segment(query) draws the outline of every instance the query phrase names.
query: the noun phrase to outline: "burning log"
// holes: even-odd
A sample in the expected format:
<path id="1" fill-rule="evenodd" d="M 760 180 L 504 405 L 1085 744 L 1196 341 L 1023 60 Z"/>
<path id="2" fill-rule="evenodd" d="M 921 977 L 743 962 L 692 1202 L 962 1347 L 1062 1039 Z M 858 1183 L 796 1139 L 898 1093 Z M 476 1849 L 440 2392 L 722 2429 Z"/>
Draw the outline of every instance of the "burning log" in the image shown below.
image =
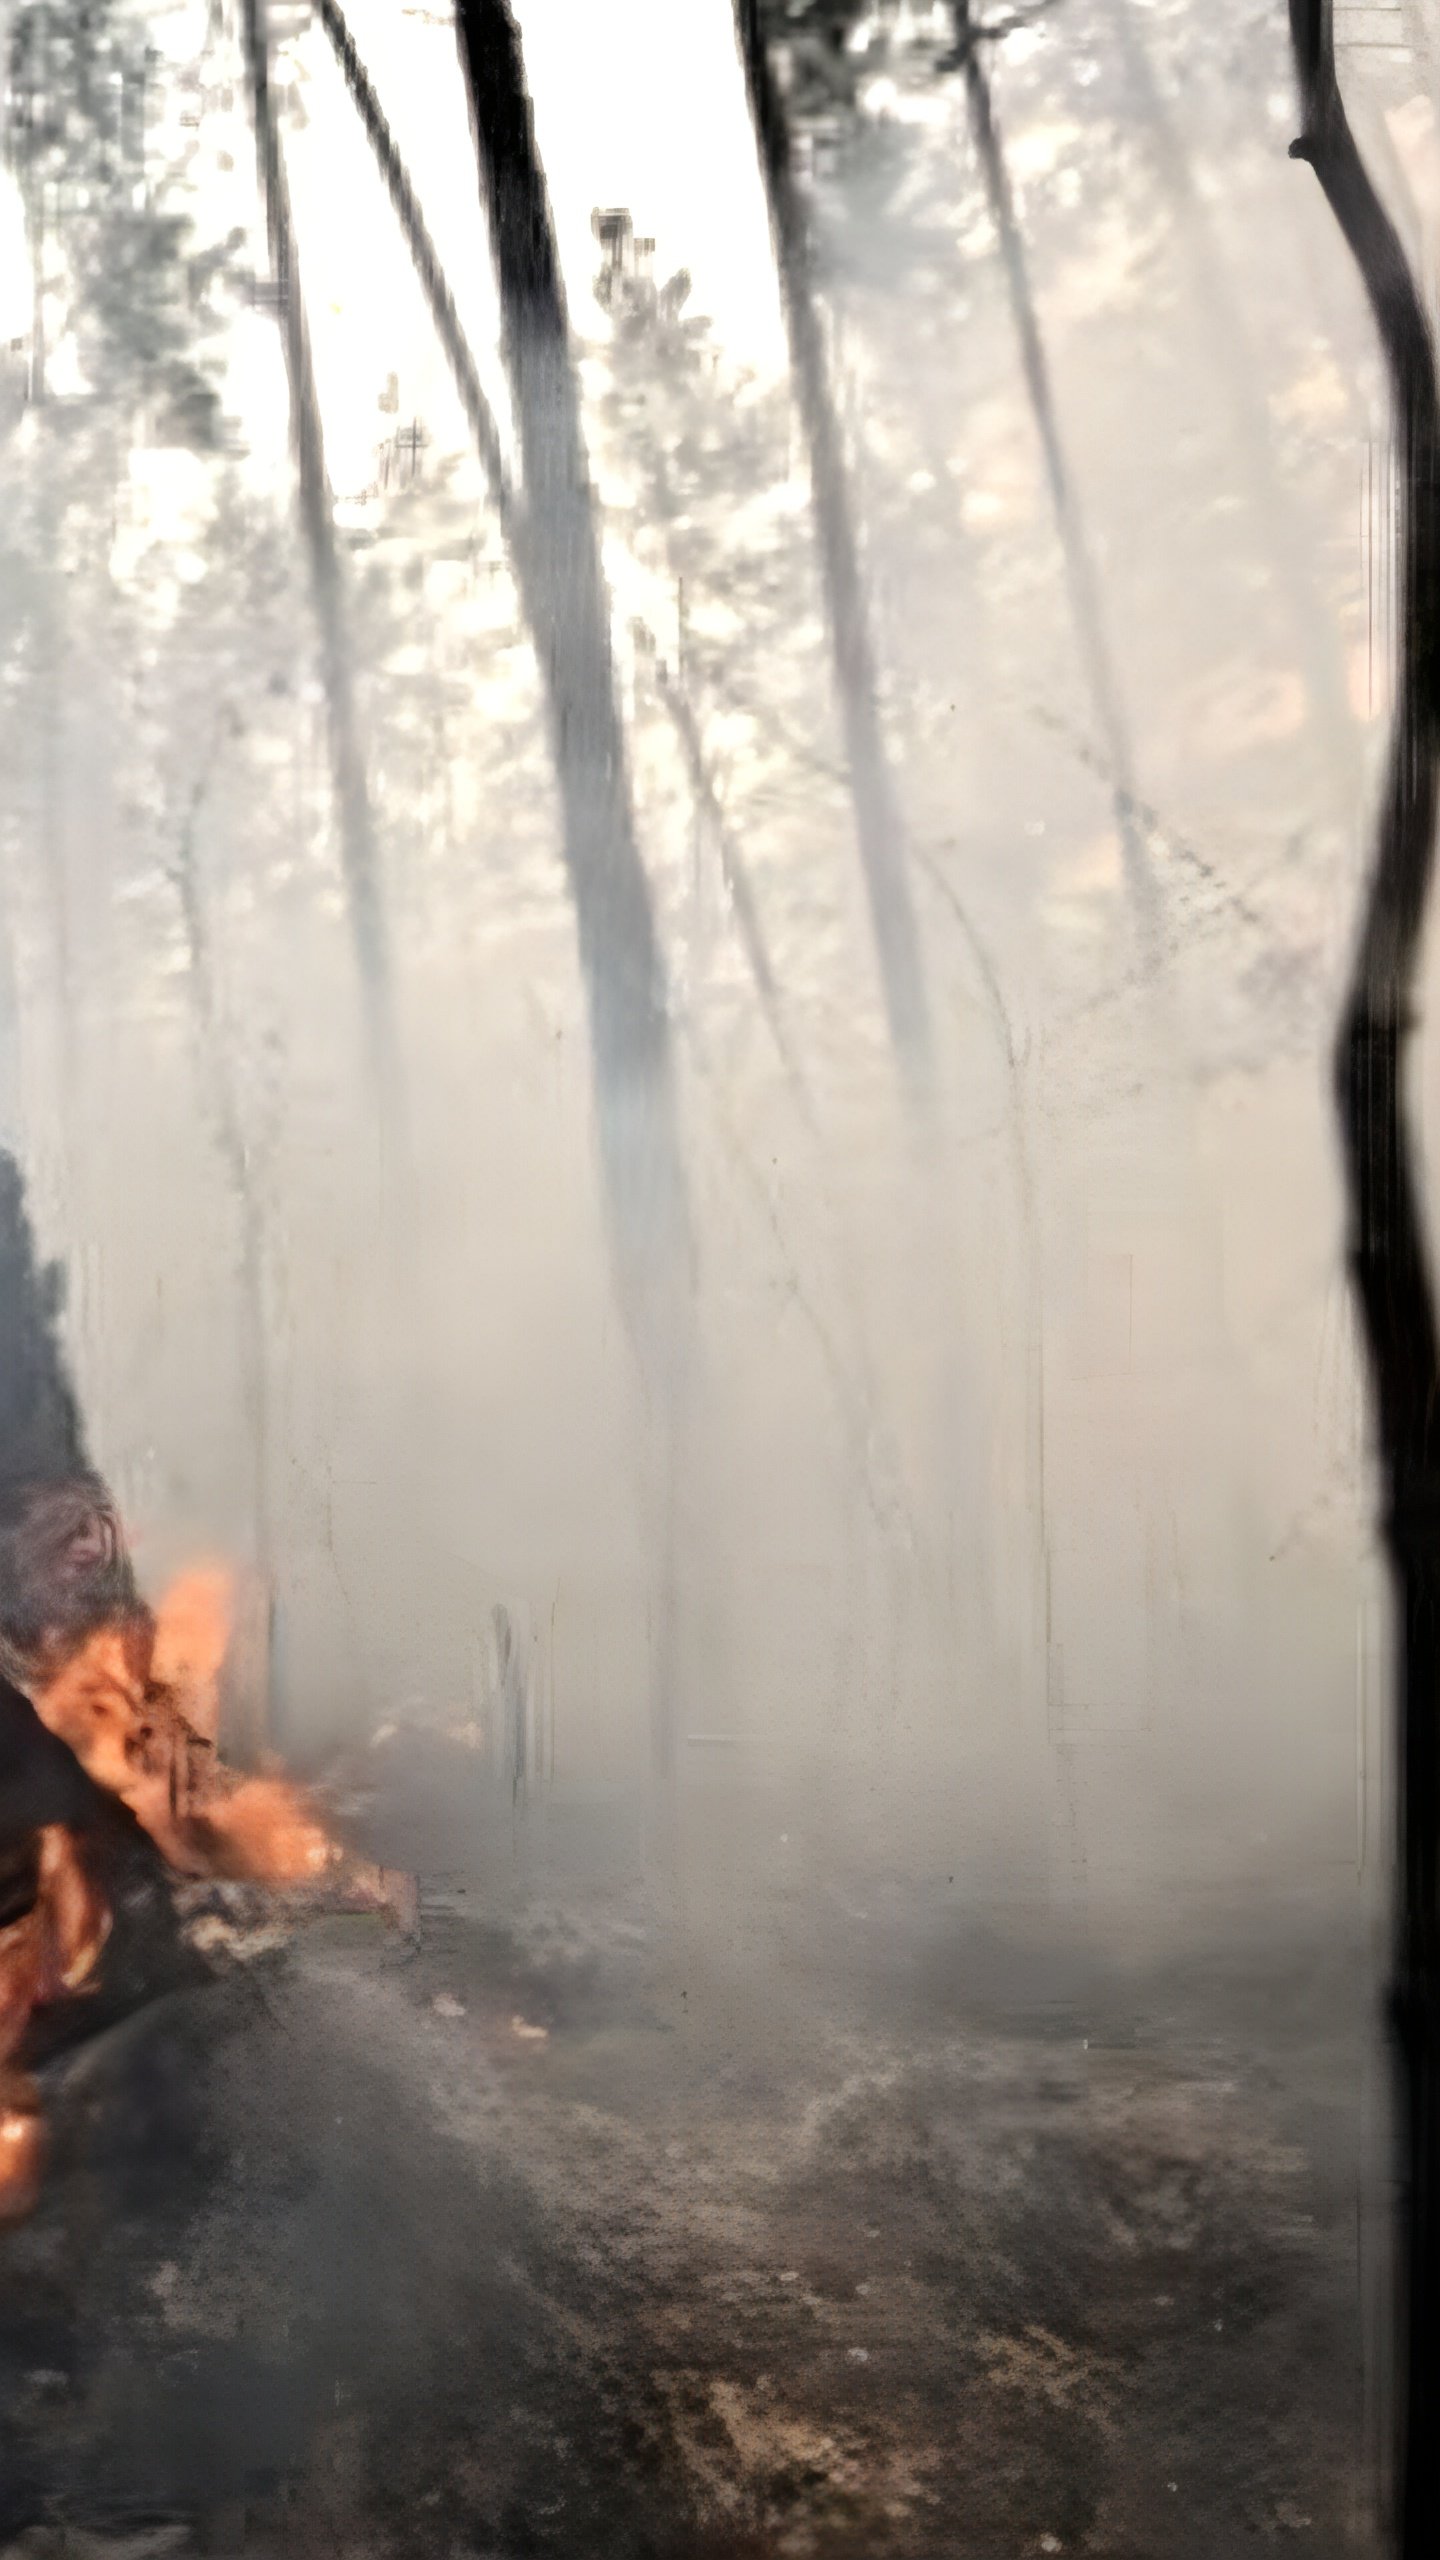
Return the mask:
<path id="1" fill-rule="evenodd" d="M 91 1985 L 110 1926 L 109 1908 L 86 1855 L 86 1799 L 122 1805 L 178 1878 L 267 1886 L 308 1907 L 377 1911 L 413 1929 L 417 1906 L 413 1882 L 354 1857 L 334 1836 L 306 1794 L 273 1763 L 242 1773 L 227 1767 L 218 1754 L 222 1685 L 235 1631 L 237 1582 L 213 1566 L 186 1574 L 153 1612 L 140 1596 L 113 1503 L 86 1456 L 54 1329 L 59 1292 L 36 1276 L 17 1172 L 0 1153 L 0 1344 L 13 1352 L 0 1380 L 0 1696 L 9 1760 L 20 1769 L 0 1771 L 0 2218 L 29 2210 L 42 2168 L 44 2136 L 37 2091 L 21 2060 L 34 2013 Z"/>
<path id="2" fill-rule="evenodd" d="M 84 1487 L 42 1488 L 0 1531 L 0 1668 L 96 1788 L 125 1807 L 178 1877 L 272 1886 L 312 1907 L 383 1913 L 413 1928 L 417 1903 L 411 1880 L 354 1857 L 333 1835 L 303 1791 L 275 1766 L 243 1775 L 225 1767 L 216 1750 L 220 1685 L 232 1623 L 230 1579 L 213 1568 L 186 1576 L 152 1614 L 137 1596 L 109 1501 L 93 1482 Z M 39 1832 L 30 1875 L 12 1853 L 14 1920 L 0 1931 L 0 2215 L 27 2209 L 34 2196 L 42 2141 L 34 2088 L 13 2065 L 35 2009 L 81 1988 L 92 1977 L 110 1922 L 74 1832 L 54 1824 Z"/>
<path id="3" fill-rule="evenodd" d="M 82 1988 L 93 1974 L 110 1928 L 110 1913 L 81 1862 L 73 1835 L 61 1826 L 46 1826 L 30 1843 L 28 1907 L 0 1931 L 0 2213 L 11 2219 L 34 2203 L 43 2166 L 44 2128 L 36 2085 L 17 2060 L 34 2010 Z M 16 1860 L 7 1861 L 14 1878 Z"/>

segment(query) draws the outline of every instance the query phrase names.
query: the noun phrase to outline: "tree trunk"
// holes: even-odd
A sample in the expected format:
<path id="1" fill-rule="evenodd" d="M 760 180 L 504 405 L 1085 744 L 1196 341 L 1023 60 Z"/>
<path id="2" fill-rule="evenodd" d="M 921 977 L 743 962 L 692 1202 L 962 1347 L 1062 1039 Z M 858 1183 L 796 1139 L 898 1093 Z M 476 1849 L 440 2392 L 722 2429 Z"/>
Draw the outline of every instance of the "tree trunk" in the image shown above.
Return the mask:
<path id="1" fill-rule="evenodd" d="M 1349 1258 L 1371 1378 L 1384 1506 L 1383 1530 L 1395 1602 L 1397 1857 L 1391 2008 L 1397 2070 L 1399 2365 L 1396 2520 L 1403 2560 L 1427 2560 L 1440 2546 L 1440 2431 L 1435 2424 L 1440 2377 L 1440 1346 L 1403 1077 L 1425 921 L 1433 881 L 1440 731 L 1440 404 L 1429 324 L 1401 243 L 1369 178 L 1347 122 L 1335 72 L 1329 0 L 1291 0 L 1291 26 L 1303 129 L 1291 155 L 1310 161 L 1362 277 L 1389 376 L 1398 459 L 1401 590 L 1395 715 L 1373 867 L 1334 1059 L 1349 1220 Z"/>
<path id="2" fill-rule="evenodd" d="M 581 964 L 588 1002 L 606 1194 L 627 1307 L 646 1365 L 664 1341 L 674 1357 L 678 1286 L 687 1278 L 688 1224 L 676 1115 L 664 967 L 632 813 L 624 735 L 616 695 L 608 609 L 552 215 L 535 141 L 518 31 L 506 0 L 460 0 L 456 30 L 476 128 L 480 174 L 499 289 L 503 352 L 517 428 L 524 483 L 517 557 L 522 599 L 538 655 L 561 803 L 563 853 L 576 914 Z"/>
<path id="3" fill-rule="evenodd" d="M 929 1015 L 909 875 L 905 830 L 881 721 L 876 663 L 843 447 L 813 284 L 813 262 L 806 210 L 794 171 L 785 110 L 766 47 L 760 0 L 736 0 L 737 37 L 766 197 L 790 354 L 795 395 L 808 456 L 821 576 L 830 634 L 855 823 L 891 1037 L 906 1070 L 923 1084 L 931 1071 Z"/>
<path id="4" fill-rule="evenodd" d="M 310 575 L 326 704 L 330 757 L 349 915 L 366 1018 L 370 1068 L 387 1117 L 398 1107 L 397 1072 L 390 960 L 381 893 L 379 859 L 355 703 L 352 661 L 346 624 L 344 584 L 324 452 L 312 356 L 294 245 L 288 189 L 271 102 L 265 0 L 243 0 L 243 29 L 256 139 L 257 161 L 284 352 L 300 515 Z"/>
<path id="5" fill-rule="evenodd" d="M 181 917 L 198 1068 L 217 1150 L 231 1192 L 236 1224 L 240 1380 L 250 1467 L 251 1570 L 238 1590 L 236 1631 L 223 1688 L 220 1748 L 232 1766 L 255 1768 L 271 1744 L 275 1546 L 272 1514 L 269 1367 L 265 1317 L 266 1225 L 227 1055 L 196 841 L 201 814 L 224 743 L 240 726 L 231 708 L 222 715 L 208 760 L 192 788 L 170 872 Z"/>
<path id="6" fill-rule="evenodd" d="M 624 733 L 616 695 L 608 606 L 551 207 L 535 140 L 519 35 L 507 0 L 458 0 L 457 38 L 475 126 L 481 186 L 499 291 L 502 345 L 521 455 L 523 503 L 513 514 L 512 557 L 539 664 L 561 805 L 563 853 L 574 907 L 592 1045 L 602 1181 L 621 1304 L 648 1393 L 646 1508 L 661 1628 L 672 1629 L 676 1606 L 676 1517 L 692 1401 L 694 1340 L 690 1229 L 677 1120 L 664 965 L 634 825 Z M 678 1895 L 677 1702 L 673 1647 L 665 1642 L 653 1666 L 650 1703 L 655 1845 L 660 1870 Z"/>
<path id="7" fill-rule="evenodd" d="M 37 1263 L 18 1165 L 8 1147 L 0 1147 L 0 1534 L 30 1486 L 87 1480 L 92 1470 L 79 1410 L 59 1344 L 60 1279 L 58 1269 Z M 82 1824 L 95 1818 L 100 1796 L 65 1746 L 46 1733 L 30 1704 L 6 1676 L 0 1675 L 0 1860 L 8 1859 L 31 1832 L 50 1822 Z"/>

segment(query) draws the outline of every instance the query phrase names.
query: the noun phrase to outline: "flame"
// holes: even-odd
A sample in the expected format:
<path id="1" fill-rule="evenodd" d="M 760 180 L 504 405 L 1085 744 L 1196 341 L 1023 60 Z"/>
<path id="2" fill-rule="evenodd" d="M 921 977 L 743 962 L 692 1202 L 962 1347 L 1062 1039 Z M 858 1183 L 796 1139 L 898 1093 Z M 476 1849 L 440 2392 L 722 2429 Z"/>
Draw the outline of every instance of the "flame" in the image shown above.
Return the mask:
<path id="1" fill-rule="evenodd" d="M 235 1576 L 223 1565 L 211 1564 L 191 1569 L 172 1584 L 156 1613 L 150 1672 L 151 1681 L 184 1702 L 185 1719 L 207 1742 L 218 1743 L 220 1680 L 237 1621 Z"/>
<path id="2" fill-rule="evenodd" d="M 16 2066 L 15 2057 L 33 2012 L 48 2001 L 83 1988 L 92 1976 L 110 1929 L 110 1913 L 94 1882 L 87 1874 L 72 1835 L 60 1826 L 47 1826 L 38 1837 L 36 1901 L 24 1916 L 0 1933 L 0 2220 L 16 2218 L 34 2203 L 43 2166 L 45 2141 L 38 2096 L 30 2077 Z"/>
<path id="3" fill-rule="evenodd" d="M 100 1628 L 50 1678 L 36 1683 L 31 1693 L 38 1716 L 70 1749 L 96 1783 L 125 1803 L 172 1865 L 184 1872 L 290 1886 L 315 1884 L 343 1863 L 342 1853 L 300 1789 L 277 1772 L 239 1778 L 218 1760 L 219 1684 L 237 1614 L 234 1576 L 213 1564 L 188 1572 L 165 1595 L 149 1624 L 142 1620 Z"/>
<path id="4" fill-rule="evenodd" d="M 37 1665 L 25 1688 L 40 1719 L 70 1750 L 96 1784 L 124 1804 L 178 1873 L 324 1893 L 341 1907 L 387 1911 L 412 1926 L 417 1905 L 411 1882 L 349 1856 L 303 1791 L 275 1766 L 246 1777 L 227 1769 L 218 1756 L 220 1686 L 238 1614 L 235 1578 L 221 1565 L 193 1567 L 173 1584 L 153 1614 L 138 1612 L 94 1630 L 57 1668 Z M 53 1826 L 37 1836 L 34 1902 L 21 1918 L 0 1929 L 0 2220 L 28 2211 L 37 2191 L 46 2145 L 37 2092 L 16 2061 L 33 2011 L 90 1983 L 110 1929 L 110 1913 L 72 1833 Z"/>

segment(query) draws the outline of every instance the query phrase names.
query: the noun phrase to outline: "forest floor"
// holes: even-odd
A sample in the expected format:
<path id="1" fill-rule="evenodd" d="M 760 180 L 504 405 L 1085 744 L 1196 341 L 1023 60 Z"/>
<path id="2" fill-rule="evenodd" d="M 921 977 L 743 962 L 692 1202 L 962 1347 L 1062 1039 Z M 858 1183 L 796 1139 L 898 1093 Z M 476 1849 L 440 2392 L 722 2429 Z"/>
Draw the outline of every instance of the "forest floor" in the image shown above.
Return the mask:
<path id="1" fill-rule="evenodd" d="M 790 1915 L 784 1963 L 663 1962 L 633 1896 L 592 1897 L 583 1919 L 532 1899 L 500 1920 L 449 1879 L 415 1948 L 362 1924 L 328 1924 L 217 1975 L 181 1959 L 126 2013 L 122 1923 L 114 2013 L 47 2066 L 57 2147 L 40 2211 L 0 2243 L 0 2387 L 6 2415 L 0 2524 L 6 2554 L 251 2552 L 281 2560 L 736 2559 L 1081 2552 L 1118 2560 L 1213 2560 L 1292 2547 L 1321 2559 L 1376 2551 L 1373 2462 L 1364 2453 L 1356 2163 L 1369 1998 L 1353 1930 L 1302 1912 L 1219 1950 L 1125 1967 L 1020 1943 L 993 1916 L 943 1917 L 915 1885 Z"/>

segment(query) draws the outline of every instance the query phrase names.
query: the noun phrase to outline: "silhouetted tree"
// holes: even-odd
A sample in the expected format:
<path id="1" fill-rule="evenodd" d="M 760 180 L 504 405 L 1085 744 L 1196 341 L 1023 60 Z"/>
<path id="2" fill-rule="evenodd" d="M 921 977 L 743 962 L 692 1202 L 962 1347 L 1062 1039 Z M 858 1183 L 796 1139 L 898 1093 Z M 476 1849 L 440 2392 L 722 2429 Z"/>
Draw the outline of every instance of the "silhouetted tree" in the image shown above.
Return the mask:
<path id="1" fill-rule="evenodd" d="M 616 694 L 609 614 L 553 220 L 534 132 L 518 31 L 506 0 L 460 0 L 456 28 L 476 132 L 481 183 L 500 296 L 503 353 L 516 421 L 523 479 L 518 555 L 521 592 L 539 662 L 561 803 L 563 850 L 575 911 L 595 1062 L 597 1109 L 607 1197 L 643 1358 L 673 1357 L 689 1225 L 676 1119 L 664 966 L 634 824 L 625 741 Z"/>
<path id="2" fill-rule="evenodd" d="M 1349 1215 L 1351 1268 L 1371 1377 L 1383 1498 L 1383 1529 L 1395 1599 L 1398 1864 L 1391 2001 L 1399 2068 L 1401 2390 L 1398 2399 L 1398 2520 L 1403 2560 L 1425 2560 L 1440 2547 L 1440 2434 L 1434 2425 L 1440 2376 L 1440 1344 L 1404 1081 L 1425 921 L 1433 883 L 1440 745 L 1440 412 L 1430 326 L 1403 248 L 1354 144 L 1336 77 L 1329 0 L 1291 0 L 1290 19 L 1301 106 L 1301 136 L 1290 148 L 1313 167 L 1362 277 L 1387 367 L 1398 456 L 1400 596 L 1396 706 L 1374 858 L 1334 1060 Z"/>
<path id="3" fill-rule="evenodd" d="M 19 1168 L 11 1152 L 0 1147 L 0 1606 L 14 1603 L 10 1568 L 13 1527 L 35 1501 L 94 1481 L 82 1420 L 60 1341 L 63 1277 L 60 1266 L 38 1260 Z M 0 1674 L 0 1897 L 29 1881 L 25 1846 L 39 1824 L 92 1822 L 100 1805 L 97 1792 L 67 1748 L 44 1729 L 29 1702 L 4 1674 Z"/>

